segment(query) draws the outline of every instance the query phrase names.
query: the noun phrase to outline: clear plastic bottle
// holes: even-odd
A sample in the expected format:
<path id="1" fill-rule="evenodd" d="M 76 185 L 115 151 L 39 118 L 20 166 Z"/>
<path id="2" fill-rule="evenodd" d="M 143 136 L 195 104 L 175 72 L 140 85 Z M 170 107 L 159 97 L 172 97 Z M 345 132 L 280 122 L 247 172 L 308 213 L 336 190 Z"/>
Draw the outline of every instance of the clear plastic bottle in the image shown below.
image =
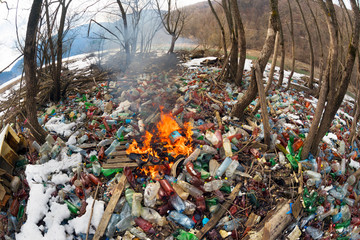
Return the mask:
<path id="1" fill-rule="evenodd" d="M 194 152 L 188 157 L 184 160 L 183 165 L 185 165 L 189 162 L 191 161 L 195 161 L 199 155 L 201 151 L 199 148 L 196 148 Z"/>
<path id="2" fill-rule="evenodd" d="M 185 209 L 184 214 L 189 215 L 193 215 L 195 211 L 197 206 L 195 204 L 188 200 L 186 200 L 184 201 L 185 205 Z"/>
<path id="3" fill-rule="evenodd" d="M 78 143 L 81 144 L 85 142 L 90 138 L 87 137 L 89 136 L 85 134 L 80 138 L 78 139 Z"/>
<path id="4" fill-rule="evenodd" d="M 309 226 L 305 227 L 305 230 L 314 240 L 321 239 L 324 233 L 322 230 Z"/>
<path id="5" fill-rule="evenodd" d="M 111 153 L 115 151 L 117 146 L 120 146 L 120 143 L 116 138 L 112 143 L 105 151 L 105 155 L 107 156 L 111 154 Z"/>
<path id="6" fill-rule="evenodd" d="M 120 221 L 115 225 L 118 232 L 122 232 L 130 228 L 134 225 L 134 217 L 132 216 L 128 216 L 125 218 L 121 219 L 121 221 Z"/>
<path id="7" fill-rule="evenodd" d="M 158 192 L 160 188 L 160 186 L 159 182 L 152 182 L 148 183 L 144 191 L 144 205 L 148 207 L 154 207 L 156 203 L 156 197 Z"/>
<path id="8" fill-rule="evenodd" d="M 232 160 L 230 157 L 226 157 L 222 163 L 216 171 L 216 176 L 220 177 L 224 174 L 226 170 L 229 166 L 231 164 Z"/>
<path id="9" fill-rule="evenodd" d="M 139 217 L 141 214 L 141 208 L 142 208 L 141 204 L 142 198 L 142 194 L 140 193 L 134 193 L 132 197 L 133 197 L 132 204 L 132 215 L 136 217 Z"/>
<path id="10" fill-rule="evenodd" d="M 174 209 L 180 213 L 184 212 L 186 207 L 184 202 L 183 201 L 177 194 L 173 194 L 170 198 L 169 200 L 171 204 L 174 208 Z"/>
<path id="11" fill-rule="evenodd" d="M 230 220 L 224 224 L 223 228 L 227 231 L 232 231 L 236 229 L 240 226 L 240 219 L 236 218 L 234 218 Z"/>
<path id="12" fill-rule="evenodd" d="M 112 214 L 112 215 L 109 221 L 106 231 L 105 235 L 110 238 L 113 237 L 114 234 L 116 230 L 116 225 L 120 220 L 121 219 L 119 214 Z"/>
<path id="13" fill-rule="evenodd" d="M 203 195 L 203 192 L 201 190 L 186 182 L 181 180 L 178 180 L 178 184 L 184 191 L 188 192 L 191 196 L 196 197 L 198 197 Z"/>
<path id="14" fill-rule="evenodd" d="M 167 222 L 166 218 L 161 216 L 158 212 L 151 208 L 143 207 L 141 211 L 141 217 L 146 220 L 152 223 L 156 224 L 160 226 L 163 226 L 168 223 Z"/>
<path id="15" fill-rule="evenodd" d="M 113 141 L 109 138 L 107 139 L 105 139 L 101 141 L 96 145 L 101 147 L 102 146 L 106 146 L 111 144 L 112 142 Z"/>
<path id="16" fill-rule="evenodd" d="M 209 154 L 216 155 L 218 152 L 216 149 L 208 145 L 203 145 L 201 149 L 201 154 Z"/>
<path id="17" fill-rule="evenodd" d="M 225 152 L 225 156 L 227 157 L 231 157 L 233 156 L 230 140 L 227 138 L 225 138 L 223 142 L 223 147 Z"/>
<path id="18" fill-rule="evenodd" d="M 337 210 L 335 208 L 331 208 L 329 211 L 325 212 L 322 214 L 317 216 L 317 218 L 320 222 L 321 221 L 327 217 L 337 213 Z"/>
<path id="19" fill-rule="evenodd" d="M 216 190 L 218 190 L 222 187 L 223 183 L 223 181 L 221 180 L 215 180 L 208 182 L 204 184 L 204 190 L 207 192 L 212 192 Z"/>
<path id="20" fill-rule="evenodd" d="M 237 160 L 233 160 L 227 169 L 225 173 L 225 175 L 227 178 L 231 178 L 235 172 L 237 168 L 240 164 Z"/>
<path id="21" fill-rule="evenodd" d="M 176 211 L 170 211 L 168 215 L 168 219 L 175 222 L 184 227 L 188 229 L 190 229 L 194 228 L 195 224 L 195 222 L 187 216 Z"/>
<path id="22" fill-rule="evenodd" d="M 98 161 L 94 161 L 92 164 L 92 171 L 95 176 L 99 176 L 101 171 L 101 166 L 99 162 Z"/>
<path id="23" fill-rule="evenodd" d="M 281 152 L 279 152 L 279 161 L 280 165 L 285 165 L 286 163 L 285 155 Z"/>

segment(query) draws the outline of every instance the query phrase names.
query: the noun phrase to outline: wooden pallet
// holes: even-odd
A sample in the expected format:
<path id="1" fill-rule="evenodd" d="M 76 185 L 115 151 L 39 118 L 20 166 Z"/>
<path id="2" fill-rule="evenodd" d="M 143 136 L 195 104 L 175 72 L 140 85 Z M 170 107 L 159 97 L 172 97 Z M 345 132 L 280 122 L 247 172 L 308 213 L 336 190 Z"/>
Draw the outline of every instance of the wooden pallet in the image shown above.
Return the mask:
<path id="1" fill-rule="evenodd" d="M 137 167 L 139 166 L 138 163 L 137 163 L 129 158 L 126 153 L 126 149 L 125 145 L 127 142 L 124 142 L 126 141 L 120 143 L 122 144 L 115 149 L 117 150 L 110 155 L 115 158 L 108 159 L 107 162 L 102 165 L 103 168 L 106 169 L 111 169 L 127 167 Z M 144 164 L 143 166 L 152 166 L 155 164 L 149 163 Z"/>

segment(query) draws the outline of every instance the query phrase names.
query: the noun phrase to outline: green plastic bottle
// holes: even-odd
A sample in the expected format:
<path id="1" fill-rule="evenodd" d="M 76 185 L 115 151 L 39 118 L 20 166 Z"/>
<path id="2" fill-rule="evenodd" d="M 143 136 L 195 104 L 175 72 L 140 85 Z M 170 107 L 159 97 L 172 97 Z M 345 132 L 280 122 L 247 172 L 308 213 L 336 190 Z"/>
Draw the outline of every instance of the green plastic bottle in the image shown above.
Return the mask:
<path id="1" fill-rule="evenodd" d="M 125 196 L 126 200 L 130 206 L 131 208 L 132 206 L 133 198 L 133 194 L 136 192 L 132 189 L 131 188 L 127 188 L 125 191 Z"/>
<path id="2" fill-rule="evenodd" d="M 289 150 L 289 152 L 293 157 L 294 155 L 293 144 L 290 139 L 288 142 L 288 146 L 287 146 Z M 291 139 L 291 137 L 289 138 Z"/>
<path id="3" fill-rule="evenodd" d="M 69 210 L 72 214 L 78 215 L 79 213 L 79 209 L 73 204 L 67 200 L 64 200 L 65 204 L 66 203 Z"/>
<path id="4" fill-rule="evenodd" d="M 298 168 L 298 164 L 296 160 L 291 154 L 287 154 L 286 156 L 294 170 L 297 170 Z"/>
<path id="5" fill-rule="evenodd" d="M 339 223 L 335 224 L 335 229 L 345 228 L 349 226 L 351 222 L 351 219 L 348 220 L 342 223 Z"/>
<path id="6" fill-rule="evenodd" d="M 122 172 L 123 170 L 123 168 L 109 169 L 107 169 L 101 168 L 101 173 L 106 177 L 110 176 L 118 172 Z"/>
<path id="7" fill-rule="evenodd" d="M 193 234 L 185 231 L 181 229 L 178 229 L 176 234 L 175 239 L 180 240 L 198 240 L 198 238 Z"/>

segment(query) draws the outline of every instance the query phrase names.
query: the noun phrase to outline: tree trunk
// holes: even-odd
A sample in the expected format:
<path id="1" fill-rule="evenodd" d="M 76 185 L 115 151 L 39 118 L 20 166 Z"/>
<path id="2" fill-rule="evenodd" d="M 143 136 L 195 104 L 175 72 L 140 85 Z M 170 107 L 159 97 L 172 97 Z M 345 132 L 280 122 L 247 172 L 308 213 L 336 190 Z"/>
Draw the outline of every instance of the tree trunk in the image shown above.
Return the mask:
<path id="1" fill-rule="evenodd" d="M 323 44 L 321 34 L 318 23 L 317 19 L 309 3 L 309 0 L 306 1 L 306 2 L 311 14 L 315 24 L 320 45 L 320 56 L 319 67 L 320 71 L 319 76 L 319 82 L 317 94 L 319 95 L 320 91 L 320 87 L 322 84 L 323 75 L 324 69 L 325 63 L 324 65 L 325 59 Z"/>
<path id="2" fill-rule="evenodd" d="M 171 40 L 170 50 L 169 48 L 168 52 L 170 54 L 174 53 L 175 43 L 177 39 L 176 40 L 176 36 L 174 32 L 173 34 L 171 34 L 172 39 Z"/>
<path id="3" fill-rule="evenodd" d="M 301 157 L 304 159 L 308 157 L 309 152 L 315 155 L 317 154 L 319 144 L 325 134 L 329 129 L 337 111 L 341 104 L 346 93 L 350 80 L 356 56 L 356 51 L 359 41 L 360 15 L 358 6 L 356 4 L 355 0 L 350 1 L 354 13 L 354 23 L 351 41 L 349 44 L 346 60 L 343 70 L 337 75 L 339 71 L 337 63 L 338 60 L 337 55 L 339 44 L 337 43 L 338 37 L 338 25 L 333 4 L 331 0 L 327 0 L 327 7 L 322 0 L 318 0 L 318 1 L 326 16 L 326 20 L 330 35 L 330 46 L 327 70 L 326 71 L 326 78 L 324 82 L 329 83 L 329 90 L 325 93 L 326 89 L 321 89 L 319 101 L 313 121 L 308 135 L 306 139 Z M 325 101 L 327 101 L 324 111 L 324 107 L 320 108 L 319 103 L 325 106 Z M 340 82 L 336 81 L 339 77 Z"/>
<path id="4" fill-rule="evenodd" d="M 46 135 L 47 135 L 45 131 L 40 125 L 37 118 L 37 112 L 36 97 L 38 88 L 37 83 L 36 68 L 37 70 L 36 61 L 36 36 L 41 10 L 42 0 L 34 0 L 32 5 L 31 10 L 28 21 L 25 43 L 24 52 L 24 67 L 26 86 L 26 102 L 25 106 L 27 113 L 27 118 L 30 130 L 35 139 L 41 144 L 45 142 Z"/>
<path id="5" fill-rule="evenodd" d="M 237 71 L 236 75 L 235 82 L 238 86 L 240 86 L 242 81 L 244 68 L 246 59 L 246 40 L 244 28 L 241 17 L 238 5 L 237 0 L 231 0 L 231 6 L 233 18 L 235 19 L 235 22 L 238 29 L 238 37 L 239 41 L 240 54 Z"/>
<path id="6" fill-rule="evenodd" d="M 265 94 L 267 94 L 267 93 L 271 87 L 273 81 L 274 73 L 276 65 L 278 53 L 279 41 L 279 32 L 277 32 L 275 40 L 275 44 L 273 56 L 272 63 L 270 70 L 270 71 L 267 84 L 265 90 Z"/>
<path id="7" fill-rule="evenodd" d="M 61 2 L 62 8 L 62 10 L 60 19 L 60 23 L 58 31 L 57 42 L 57 59 L 55 76 L 54 83 L 54 93 L 53 100 L 56 102 L 60 101 L 61 95 L 61 78 L 63 50 L 63 35 L 65 23 L 66 14 L 67 12 L 68 6 L 65 1 Z M 72 0 L 68 1 L 71 2 L 71 1 Z"/>
<path id="8" fill-rule="evenodd" d="M 208 0 L 208 3 L 211 9 L 211 10 L 215 17 L 217 21 L 219 28 L 220 26 L 222 37 L 222 42 L 224 50 L 224 58 L 227 59 L 228 57 L 227 49 L 226 38 L 225 31 L 223 26 L 211 2 L 211 0 Z"/>
<path id="9" fill-rule="evenodd" d="M 280 69 L 279 77 L 277 87 L 278 85 L 278 88 L 282 86 L 284 77 L 285 59 L 286 55 L 285 50 L 285 45 L 284 34 L 281 21 L 281 19 L 279 16 L 279 24 L 280 42 L 280 50 L 281 54 Z"/>
<path id="10" fill-rule="evenodd" d="M 290 20 L 290 25 L 289 29 L 291 37 L 292 47 L 292 59 L 291 72 L 288 78 L 288 82 L 287 89 L 289 89 L 291 84 L 291 82 L 295 69 L 295 45 L 294 30 L 293 25 L 294 27 L 293 21 L 293 17 L 291 5 L 289 0 L 287 0 L 289 10 Z"/>
<path id="11" fill-rule="evenodd" d="M 306 20 L 301 6 L 299 2 L 299 0 L 296 0 L 296 2 L 300 10 L 301 15 L 304 25 L 305 29 L 307 33 L 309 45 L 310 51 L 310 78 L 308 83 L 308 87 L 311 89 L 313 88 L 314 76 L 314 55 L 312 41 L 311 36 Z"/>
<path id="12" fill-rule="evenodd" d="M 355 112 L 353 118 L 353 120 L 351 126 L 349 140 L 351 146 L 353 146 L 355 140 L 357 135 L 357 125 L 359 120 L 360 112 L 360 106 L 359 108 L 360 100 L 360 67 L 359 58 L 358 56 L 358 60 L 357 77 L 357 87 L 355 103 Z"/>
<path id="13" fill-rule="evenodd" d="M 232 110 L 231 115 L 239 118 L 243 116 L 244 112 L 247 107 L 255 98 L 257 94 L 258 89 L 257 82 L 262 82 L 262 78 L 258 80 L 256 79 L 258 76 L 262 76 L 262 72 L 263 73 L 274 47 L 276 33 L 278 30 L 279 15 L 278 14 L 278 0 L 270 0 L 270 6 L 271 10 L 270 14 L 267 34 L 265 42 L 259 57 L 256 61 L 254 65 L 257 68 L 252 70 L 251 82 L 249 87 L 242 98 L 236 103 Z M 264 117 L 267 113 L 267 110 L 261 112 L 264 121 Z M 265 129 L 265 125 L 269 123 L 263 122 Z M 262 109 L 267 107 L 262 105 Z M 256 70 L 258 72 L 256 75 Z"/>

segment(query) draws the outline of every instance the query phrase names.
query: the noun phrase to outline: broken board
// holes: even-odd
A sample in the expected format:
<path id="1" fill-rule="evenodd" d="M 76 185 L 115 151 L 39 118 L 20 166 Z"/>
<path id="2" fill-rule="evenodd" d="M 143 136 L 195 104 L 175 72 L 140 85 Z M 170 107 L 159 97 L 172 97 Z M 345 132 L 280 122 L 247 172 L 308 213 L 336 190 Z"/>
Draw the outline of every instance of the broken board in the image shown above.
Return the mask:
<path id="1" fill-rule="evenodd" d="M 120 179 L 118 184 L 115 189 L 111 198 L 108 204 L 102 217 L 99 225 L 97 228 L 93 239 L 95 240 L 99 240 L 104 234 L 107 227 L 109 221 L 112 215 L 116 205 L 121 196 L 126 184 L 127 180 L 125 175 L 123 174 Z"/>

